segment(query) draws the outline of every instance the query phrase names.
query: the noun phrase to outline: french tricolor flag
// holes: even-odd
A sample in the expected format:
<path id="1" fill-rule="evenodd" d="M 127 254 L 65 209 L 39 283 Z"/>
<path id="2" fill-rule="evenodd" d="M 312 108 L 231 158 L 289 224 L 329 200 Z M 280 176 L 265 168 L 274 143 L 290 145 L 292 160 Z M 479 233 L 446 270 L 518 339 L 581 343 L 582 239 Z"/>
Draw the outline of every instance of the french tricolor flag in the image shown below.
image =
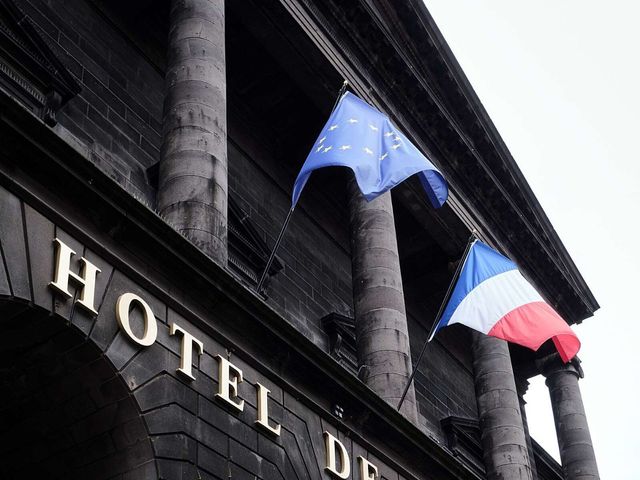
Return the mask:
<path id="1" fill-rule="evenodd" d="M 483 333 L 536 350 L 551 337 L 564 363 L 570 361 L 577 353 L 580 347 L 580 342 L 569 326 L 542 298 L 518 270 L 516 264 L 479 240 L 475 240 L 470 249 L 448 303 L 430 339 L 430 341 L 438 330 L 451 324 L 460 323 Z"/>

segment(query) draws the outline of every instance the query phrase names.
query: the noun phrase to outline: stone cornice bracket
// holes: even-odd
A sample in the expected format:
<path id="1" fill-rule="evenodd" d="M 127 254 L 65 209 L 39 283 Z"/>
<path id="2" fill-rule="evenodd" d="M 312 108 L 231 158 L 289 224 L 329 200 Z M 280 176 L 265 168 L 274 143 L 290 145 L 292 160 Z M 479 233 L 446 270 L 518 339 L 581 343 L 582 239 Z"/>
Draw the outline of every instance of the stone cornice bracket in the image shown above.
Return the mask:
<path id="1" fill-rule="evenodd" d="M 29 18 L 13 0 L 0 0 L 0 87 L 41 118 L 48 126 L 53 127 L 57 124 L 56 115 L 60 108 L 81 91 L 80 85 L 49 47 Z"/>
<path id="2" fill-rule="evenodd" d="M 332 312 L 321 319 L 322 327 L 329 337 L 330 355 L 359 377 L 363 381 L 367 381 L 359 375 L 367 368 L 365 364 L 358 367 L 356 348 L 355 319 L 351 317 Z"/>

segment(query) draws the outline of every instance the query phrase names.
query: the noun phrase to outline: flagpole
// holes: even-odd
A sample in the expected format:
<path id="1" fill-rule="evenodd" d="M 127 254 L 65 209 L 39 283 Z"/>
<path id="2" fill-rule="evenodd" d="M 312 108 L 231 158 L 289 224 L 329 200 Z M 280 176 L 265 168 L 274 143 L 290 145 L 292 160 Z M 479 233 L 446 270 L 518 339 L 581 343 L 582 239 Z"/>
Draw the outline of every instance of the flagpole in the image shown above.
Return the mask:
<path id="1" fill-rule="evenodd" d="M 276 252 L 284 235 L 286 229 L 288 225 L 292 215 L 295 208 L 296 207 L 292 206 L 289 211 L 284 222 L 268 260 L 267 263 L 256 288 L 257 293 L 261 295 L 261 289 L 266 277 L 275 257 Z"/>
<path id="2" fill-rule="evenodd" d="M 295 208 L 293 204 L 288 213 L 280 231 L 274 246 L 269 257 L 264 270 L 258 283 L 256 289 L 257 294 L 261 294 L 262 287 L 274 260 L 275 256 L 291 218 Z M 338 104 L 348 85 L 348 81 L 344 80 L 343 84 L 339 92 L 331 111 L 332 113 Z"/>
<path id="3" fill-rule="evenodd" d="M 412 372 L 398 404 L 397 409 L 399 411 L 403 403 L 417 371 L 428 344 L 439 322 L 444 309 L 455 284 L 456 283 L 471 247 L 476 239 L 476 230 L 474 229 L 471 234 L 466 245 L 464 252 L 459 262 L 453 277 L 449 285 L 446 293 L 440 306 L 434 322 L 431 327 L 429 333 L 416 362 L 413 367 Z"/>

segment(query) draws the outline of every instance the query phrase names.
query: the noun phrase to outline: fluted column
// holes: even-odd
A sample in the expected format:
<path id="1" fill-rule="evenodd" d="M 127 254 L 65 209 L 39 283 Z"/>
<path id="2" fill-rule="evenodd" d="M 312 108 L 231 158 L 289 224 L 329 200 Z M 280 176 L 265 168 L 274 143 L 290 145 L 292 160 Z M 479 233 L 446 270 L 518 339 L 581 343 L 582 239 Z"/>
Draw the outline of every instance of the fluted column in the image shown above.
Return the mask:
<path id="1" fill-rule="evenodd" d="M 472 330 L 472 350 L 475 384 L 484 460 L 488 480 L 502 480 L 507 479 L 532 480 L 532 475 L 526 439 L 510 356 L 507 342 Z"/>
<path id="2" fill-rule="evenodd" d="M 558 355 L 555 354 L 540 361 L 542 374 L 546 377 L 546 384 L 549 390 L 558 440 L 563 473 L 566 480 L 596 480 L 600 478 L 590 433 L 578 383 L 579 378 L 583 378 L 583 372 L 577 357 L 567 364 L 563 364 Z"/>
<path id="3" fill-rule="evenodd" d="M 359 364 L 368 370 L 364 378 L 366 384 L 392 405 L 396 407 L 407 383 L 412 368 L 409 339 L 391 196 L 389 191 L 368 203 L 361 194 L 354 180 L 350 180 L 350 212 L 353 290 L 356 325 L 357 352 Z M 412 421 L 417 422 L 417 412 L 414 389 L 411 385 L 400 412 Z"/>
<path id="4" fill-rule="evenodd" d="M 159 176 L 158 209 L 161 216 L 217 262 L 225 267 L 227 262 L 227 166 L 225 45 L 224 0 L 171 0 L 168 56 L 165 89 L 163 136 Z"/>

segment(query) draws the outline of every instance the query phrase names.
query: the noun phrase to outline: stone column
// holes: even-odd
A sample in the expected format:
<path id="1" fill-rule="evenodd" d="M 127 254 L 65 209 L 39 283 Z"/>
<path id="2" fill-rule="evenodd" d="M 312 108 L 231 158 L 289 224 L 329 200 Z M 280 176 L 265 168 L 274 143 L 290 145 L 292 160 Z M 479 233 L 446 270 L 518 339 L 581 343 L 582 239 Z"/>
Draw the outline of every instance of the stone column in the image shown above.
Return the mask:
<path id="1" fill-rule="evenodd" d="M 537 468 L 535 460 L 535 456 L 528 426 L 528 422 L 526 414 L 524 395 L 526 394 L 529 386 L 529 382 L 527 379 L 516 376 L 516 386 L 518 397 L 525 436 L 530 465 L 532 473 L 532 480 L 538 480 Z"/>
<path id="2" fill-rule="evenodd" d="M 355 182 L 352 178 L 349 185 L 352 258 L 352 270 L 358 363 L 368 371 L 362 380 L 389 403 L 396 407 L 409 378 L 412 368 L 408 331 L 391 196 L 388 191 L 369 203 L 364 199 Z M 414 388 L 412 384 L 404 401 L 401 412 L 413 422 L 418 422 Z"/>
<path id="3" fill-rule="evenodd" d="M 158 211 L 162 217 L 223 267 L 227 265 L 227 170 L 226 103 L 224 0 L 171 0 L 168 56 L 165 89 L 163 136 L 159 176 Z"/>
<path id="4" fill-rule="evenodd" d="M 564 476 L 566 480 L 596 480 L 600 478 L 580 391 L 578 383 L 578 379 L 584 376 L 577 357 L 567 364 L 563 364 L 558 355 L 556 354 L 540 360 L 541 371 L 546 378 L 546 384 L 549 389 Z"/>
<path id="5" fill-rule="evenodd" d="M 507 479 L 532 480 L 532 474 L 518 396 L 508 346 L 505 341 L 472 331 L 472 349 L 475 384 L 484 461 L 488 480 L 502 480 Z"/>

